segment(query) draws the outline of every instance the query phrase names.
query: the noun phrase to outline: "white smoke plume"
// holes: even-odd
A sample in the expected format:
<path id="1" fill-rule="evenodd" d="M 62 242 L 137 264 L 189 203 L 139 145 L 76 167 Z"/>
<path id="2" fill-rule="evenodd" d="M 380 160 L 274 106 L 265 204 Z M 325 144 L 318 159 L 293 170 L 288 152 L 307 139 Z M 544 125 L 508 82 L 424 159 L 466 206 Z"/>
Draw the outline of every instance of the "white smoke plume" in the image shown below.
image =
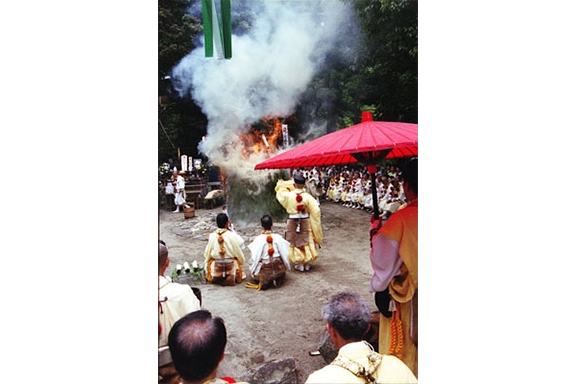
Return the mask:
<path id="1" fill-rule="evenodd" d="M 249 33 L 242 36 L 232 35 L 232 59 L 228 60 L 204 57 L 204 46 L 200 46 L 184 58 L 173 70 L 172 75 L 175 89 L 182 95 L 191 96 L 200 107 L 208 119 L 207 136 L 199 146 L 199 151 L 227 173 L 257 181 L 265 181 L 267 172 L 253 170 L 255 164 L 265 159 L 268 154 L 260 153 L 247 158 L 242 153 L 242 144 L 238 139 L 239 133 L 248 131 L 250 125 L 266 117 L 284 117 L 293 113 L 300 97 L 315 74 L 323 66 L 325 53 L 333 47 L 334 41 L 350 7 L 336 0 L 321 1 L 257 1 L 245 2 L 258 7 L 254 24 Z"/>

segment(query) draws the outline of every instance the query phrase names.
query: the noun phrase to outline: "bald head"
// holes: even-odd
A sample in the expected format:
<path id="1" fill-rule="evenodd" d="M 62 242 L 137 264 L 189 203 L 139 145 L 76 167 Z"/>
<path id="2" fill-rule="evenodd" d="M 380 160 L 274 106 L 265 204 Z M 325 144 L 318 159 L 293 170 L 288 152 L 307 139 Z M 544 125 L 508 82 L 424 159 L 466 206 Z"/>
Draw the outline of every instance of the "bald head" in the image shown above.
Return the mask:
<path id="1" fill-rule="evenodd" d="M 213 317 L 209 311 L 203 310 L 199 310 L 190 313 L 176 322 L 170 331 L 168 341 L 170 352 L 176 369 L 182 378 L 189 381 L 200 381 L 205 379 L 217 369 L 218 365 L 223 357 L 227 339 L 227 332 L 223 319 L 219 317 Z"/>

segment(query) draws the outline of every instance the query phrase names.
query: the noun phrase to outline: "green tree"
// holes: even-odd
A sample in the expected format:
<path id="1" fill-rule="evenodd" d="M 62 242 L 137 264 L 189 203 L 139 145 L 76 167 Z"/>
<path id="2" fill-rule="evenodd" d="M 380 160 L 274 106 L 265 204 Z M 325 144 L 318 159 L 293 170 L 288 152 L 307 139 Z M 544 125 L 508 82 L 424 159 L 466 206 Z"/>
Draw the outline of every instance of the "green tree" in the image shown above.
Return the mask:
<path id="1" fill-rule="evenodd" d="M 298 121 L 326 121 L 328 132 L 359 123 L 362 111 L 371 110 L 375 119 L 408 122 L 417 122 L 417 1 L 371 0 L 342 0 L 352 5 L 355 15 L 342 25 L 339 39 L 326 59 L 327 66 L 317 74 L 302 97 L 297 109 Z M 355 29 L 359 26 L 361 34 Z"/>
<path id="2" fill-rule="evenodd" d="M 351 2 L 358 16 L 364 35 L 364 52 L 360 57 L 362 69 L 361 73 L 363 93 L 363 100 L 366 104 L 373 105 L 376 111 L 375 119 L 409 122 L 416 123 L 418 118 L 417 94 L 418 84 L 418 23 L 417 12 L 418 2 L 411 0 L 346 0 Z"/>
<path id="3" fill-rule="evenodd" d="M 197 158 L 198 154 L 196 146 L 206 132 L 206 118 L 192 100 L 175 97 L 171 88 L 169 74 L 172 68 L 184 57 L 195 48 L 194 42 L 196 36 L 202 32 L 202 24 L 200 19 L 189 12 L 190 0 L 159 0 L 158 5 L 158 73 L 159 83 L 158 92 L 159 96 L 158 125 L 158 159 L 161 164 L 171 157 L 176 160 L 179 151 Z"/>
<path id="4" fill-rule="evenodd" d="M 192 50 L 195 48 L 194 43 L 194 37 L 202 31 L 202 27 L 201 20 L 189 13 L 190 0 L 158 0 L 158 63 L 159 79 L 163 79 L 178 62 Z"/>

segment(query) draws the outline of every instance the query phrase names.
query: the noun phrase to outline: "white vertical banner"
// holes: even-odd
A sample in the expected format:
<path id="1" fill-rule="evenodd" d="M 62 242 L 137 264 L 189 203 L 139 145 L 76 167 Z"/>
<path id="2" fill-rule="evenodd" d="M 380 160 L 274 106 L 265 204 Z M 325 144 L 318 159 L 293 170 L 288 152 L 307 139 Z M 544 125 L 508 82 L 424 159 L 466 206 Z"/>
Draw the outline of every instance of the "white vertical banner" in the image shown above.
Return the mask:
<path id="1" fill-rule="evenodd" d="M 181 170 L 183 171 L 187 171 L 188 169 L 188 156 L 186 155 L 181 155 Z"/>
<path id="2" fill-rule="evenodd" d="M 288 129 L 288 125 L 286 124 L 282 124 L 282 131 L 283 143 L 283 147 L 285 150 L 288 146 L 289 142 Z"/>

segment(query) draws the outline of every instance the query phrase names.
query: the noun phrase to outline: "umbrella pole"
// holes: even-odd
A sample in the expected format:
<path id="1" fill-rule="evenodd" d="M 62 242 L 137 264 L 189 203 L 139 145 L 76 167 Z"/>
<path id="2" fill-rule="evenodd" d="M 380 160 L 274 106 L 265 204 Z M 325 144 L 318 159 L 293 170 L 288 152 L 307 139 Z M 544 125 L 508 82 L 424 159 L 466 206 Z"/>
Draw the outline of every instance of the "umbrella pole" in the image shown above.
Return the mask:
<path id="1" fill-rule="evenodd" d="M 371 176 L 371 182 L 372 194 L 374 213 L 374 220 L 378 220 L 379 216 L 379 212 L 378 201 L 377 193 L 376 172 L 376 166 L 368 166 L 368 170 Z"/>

